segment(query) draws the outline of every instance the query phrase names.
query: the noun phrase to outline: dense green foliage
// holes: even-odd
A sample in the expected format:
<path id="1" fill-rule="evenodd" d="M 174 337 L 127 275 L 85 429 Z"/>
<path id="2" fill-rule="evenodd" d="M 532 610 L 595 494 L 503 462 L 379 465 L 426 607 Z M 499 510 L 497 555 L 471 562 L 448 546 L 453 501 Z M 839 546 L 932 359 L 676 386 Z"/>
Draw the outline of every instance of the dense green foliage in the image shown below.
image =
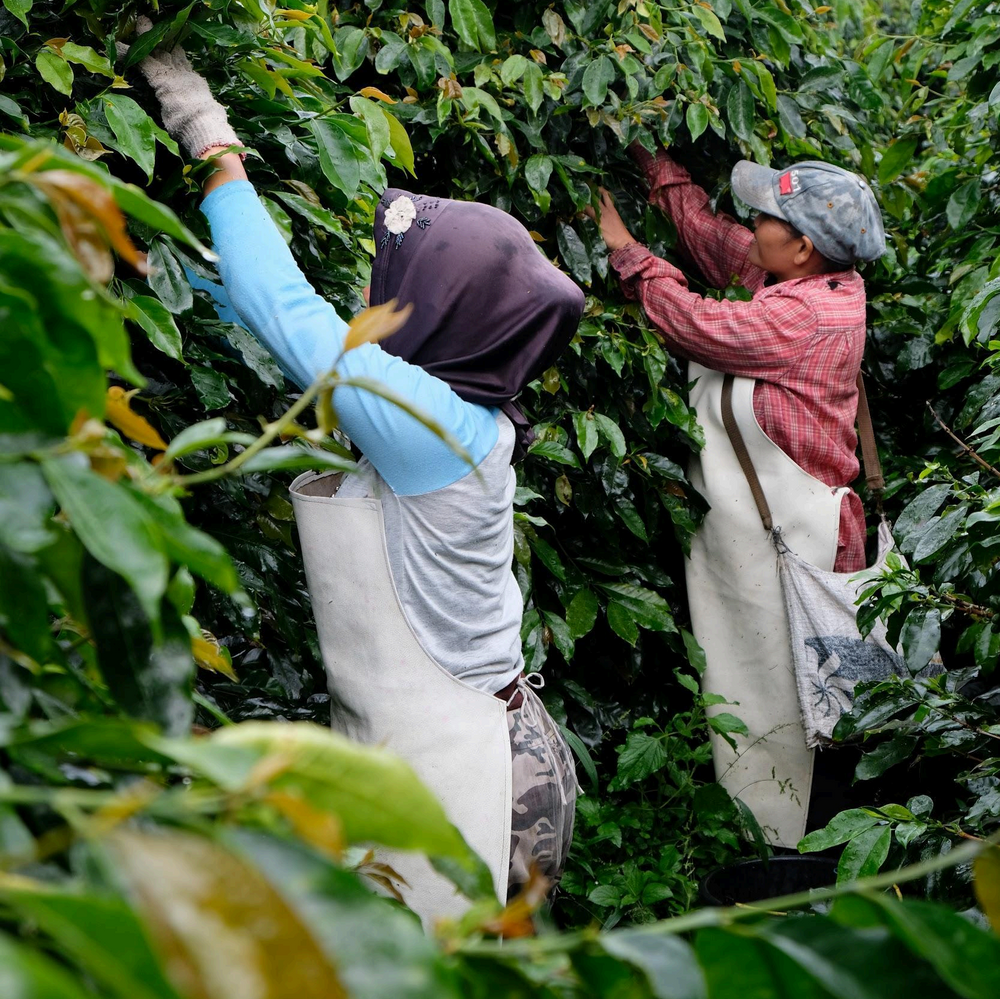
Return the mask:
<path id="1" fill-rule="evenodd" d="M 684 370 L 617 290 L 594 225 L 578 216 L 600 181 L 613 189 L 634 232 L 669 257 L 672 226 L 645 204 L 626 144 L 668 142 L 725 208 L 733 159 L 829 158 L 869 176 L 888 215 L 891 253 L 866 271 L 871 303 L 870 393 L 890 483 L 886 503 L 908 563 L 873 582 L 866 614 L 886 616 L 916 674 L 940 644 L 950 671 L 936 680 L 899 679 L 864 694 L 842 733 L 866 734 L 858 779 L 873 780 L 872 809 L 850 812 L 803 847 L 849 844 L 840 866 L 844 880 L 923 858 L 934 874 L 913 884 L 970 905 L 969 867 L 941 859 L 959 839 L 993 834 L 1000 811 L 994 671 L 1000 646 L 994 545 L 1000 512 L 1000 342 L 997 173 L 1000 31 L 993 5 L 969 0 L 892 4 L 778 2 L 486 4 L 481 0 L 271 6 L 215 0 L 203 4 L 5 1 L 1 10 L 0 181 L 0 739 L 4 746 L 0 841 L 4 926 L 28 944 L 3 960 L 43 995 L 225 996 L 218 969 L 233 967 L 169 921 L 177 906 L 207 904 L 269 985 L 249 994 L 451 995 L 706 995 L 727 997 L 759 983 L 760 995 L 996 995 L 997 940 L 943 909 L 847 895 L 827 917 L 731 923 L 733 914 L 706 914 L 599 937 L 584 931 L 500 950 L 478 939 L 502 927 L 488 902 L 434 948 L 406 916 L 359 890 L 348 844 L 372 838 L 450 856 L 455 877 L 472 878 L 471 863 L 427 801 L 377 827 L 335 775 L 347 747 L 310 729 L 235 727 L 209 739 L 188 738 L 193 721 L 326 720 L 326 693 L 286 495 L 292 468 L 350 466 L 323 404 L 305 429 L 318 386 L 296 401 L 273 362 L 188 279 L 215 278 L 196 195 L 201 170 L 180 159 L 134 64 L 155 42 L 181 38 L 252 151 L 247 168 L 310 279 L 345 313 L 358 311 L 370 261 L 374 194 L 388 184 L 492 202 L 516 213 L 591 296 L 579 338 L 525 398 L 540 437 L 519 473 L 516 568 L 525 598 L 524 646 L 529 669 L 546 669 L 548 706 L 569 731 L 583 783 L 576 846 L 554 914 L 562 924 L 645 922 L 691 909 L 701 874 L 744 851 L 753 819 L 711 779 L 698 649 L 687 630 L 682 555 L 703 507 L 683 474 L 700 432 L 684 402 Z M 277 984 L 250 924 L 254 905 L 288 914 L 281 932 L 315 982 Z M 205 880 L 200 901 L 156 887 L 168 868 Z M 370 772 L 390 802 L 407 782 L 375 753 Z M 80 981 L 67 985 L 29 948 L 56 951 Z M 132 17 L 149 11 L 158 27 L 135 43 Z M 314 753 L 331 762 L 322 775 L 296 762 Z M 988 900 L 999 876 L 987 860 L 980 871 Z M 927 398 L 941 422 L 978 452 L 961 449 L 923 405 Z M 710 724 L 738 731 L 738 706 Z M 120 229 L 120 209 L 150 272 Z M 115 39 L 134 42 L 128 57 L 116 57 Z M 675 934 L 702 926 L 692 947 Z"/>

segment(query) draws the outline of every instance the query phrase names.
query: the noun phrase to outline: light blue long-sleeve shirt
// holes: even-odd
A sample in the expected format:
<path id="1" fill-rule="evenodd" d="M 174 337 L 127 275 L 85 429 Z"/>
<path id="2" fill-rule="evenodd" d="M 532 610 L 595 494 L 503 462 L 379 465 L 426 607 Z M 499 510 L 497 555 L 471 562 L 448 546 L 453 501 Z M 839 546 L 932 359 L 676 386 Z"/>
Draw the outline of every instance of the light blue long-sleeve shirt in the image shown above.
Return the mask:
<path id="1" fill-rule="evenodd" d="M 492 694 L 506 687 L 523 669 L 520 638 L 522 598 L 512 570 L 514 473 L 510 464 L 515 429 L 501 412 L 463 401 L 441 380 L 369 343 L 340 357 L 348 326 L 306 280 L 249 182 L 235 180 L 212 191 L 201 206 L 210 223 L 229 306 L 268 349 L 288 376 L 303 388 L 336 365 L 341 376 L 374 378 L 416 406 L 453 435 L 471 456 L 476 472 L 445 443 L 406 412 L 366 391 L 344 386 L 335 390 L 334 402 L 342 428 L 365 455 L 357 473 L 346 477 L 337 496 L 370 496 L 381 500 L 390 570 L 406 616 L 423 647 L 442 667 L 472 686 Z"/>
<path id="2" fill-rule="evenodd" d="M 233 181 L 217 188 L 205 198 L 201 208 L 209 221 L 225 289 L 240 318 L 273 355 L 286 375 L 302 389 L 335 366 L 342 377 L 372 378 L 405 399 L 454 436 L 477 466 L 498 442 L 496 410 L 462 400 L 444 381 L 384 351 L 376 344 L 365 344 L 341 356 L 348 326 L 329 303 L 306 280 L 249 181 Z M 333 395 L 341 427 L 398 495 L 417 495 L 445 487 L 469 473 L 470 464 L 430 430 L 400 408 L 364 389 L 342 386 Z"/>

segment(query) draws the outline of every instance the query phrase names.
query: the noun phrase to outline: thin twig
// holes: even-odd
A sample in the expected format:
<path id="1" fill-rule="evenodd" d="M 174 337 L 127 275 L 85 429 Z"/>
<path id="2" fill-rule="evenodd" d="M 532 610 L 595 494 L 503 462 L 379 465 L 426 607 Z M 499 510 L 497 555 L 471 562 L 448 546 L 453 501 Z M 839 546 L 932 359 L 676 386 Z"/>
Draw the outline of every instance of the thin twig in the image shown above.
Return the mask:
<path id="1" fill-rule="evenodd" d="M 935 410 L 929 401 L 925 404 L 937 423 L 954 442 L 967 454 L 971 457 L 983 468 L 989 471 L 1000 480 L 1000 471 L 984 459 L 973 449 L 956 435 L 944 422 Z"/>

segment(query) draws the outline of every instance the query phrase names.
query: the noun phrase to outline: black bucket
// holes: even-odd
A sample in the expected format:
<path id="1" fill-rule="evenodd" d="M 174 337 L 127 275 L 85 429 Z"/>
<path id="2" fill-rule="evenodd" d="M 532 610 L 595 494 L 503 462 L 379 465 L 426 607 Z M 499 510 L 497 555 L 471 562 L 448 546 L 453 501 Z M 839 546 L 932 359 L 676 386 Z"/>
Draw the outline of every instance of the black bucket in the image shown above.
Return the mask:
<path id="1" fill-rule="evenodd" d="M 703 904 L 709 906 L 726 906 L 756 903 L 768 899 L 832 885 L 836 882 L 837 859 L 823 857 L 803 857 L 791 855 L 782 855 L 766 859 L 752 859 L 738 862 L 713 871 L 702 880 L 699 887 L 699 894 Z"/>

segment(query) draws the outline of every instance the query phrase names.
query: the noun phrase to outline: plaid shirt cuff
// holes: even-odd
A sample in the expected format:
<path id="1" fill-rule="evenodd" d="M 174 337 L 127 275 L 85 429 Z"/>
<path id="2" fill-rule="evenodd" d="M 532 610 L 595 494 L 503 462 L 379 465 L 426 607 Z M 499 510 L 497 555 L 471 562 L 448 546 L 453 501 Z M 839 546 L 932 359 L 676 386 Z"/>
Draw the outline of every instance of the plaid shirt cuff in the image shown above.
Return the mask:
<path id="1" fill-rule="evenodd" d="M 656 261 L 658 268 L 658 277 L 668 277 L 684 282 L 683 273 L 667 261 L 655 257 L 648 248 L 636 241 L 614 250 L 609 257 L 609 263 L 618 273 L 621 281 L 626 282 L 633 278 L 644 270 L 649 261 Z"/>
<path id="2" fill-rule="evenodd" d="M 632 277 L 641 270 L 646 261 L 653 256 L 648 248 L 637 242 L 632 242 L 613 251 L 609 256 L 609 264 L 616 270 L 623 281 Z"/>

